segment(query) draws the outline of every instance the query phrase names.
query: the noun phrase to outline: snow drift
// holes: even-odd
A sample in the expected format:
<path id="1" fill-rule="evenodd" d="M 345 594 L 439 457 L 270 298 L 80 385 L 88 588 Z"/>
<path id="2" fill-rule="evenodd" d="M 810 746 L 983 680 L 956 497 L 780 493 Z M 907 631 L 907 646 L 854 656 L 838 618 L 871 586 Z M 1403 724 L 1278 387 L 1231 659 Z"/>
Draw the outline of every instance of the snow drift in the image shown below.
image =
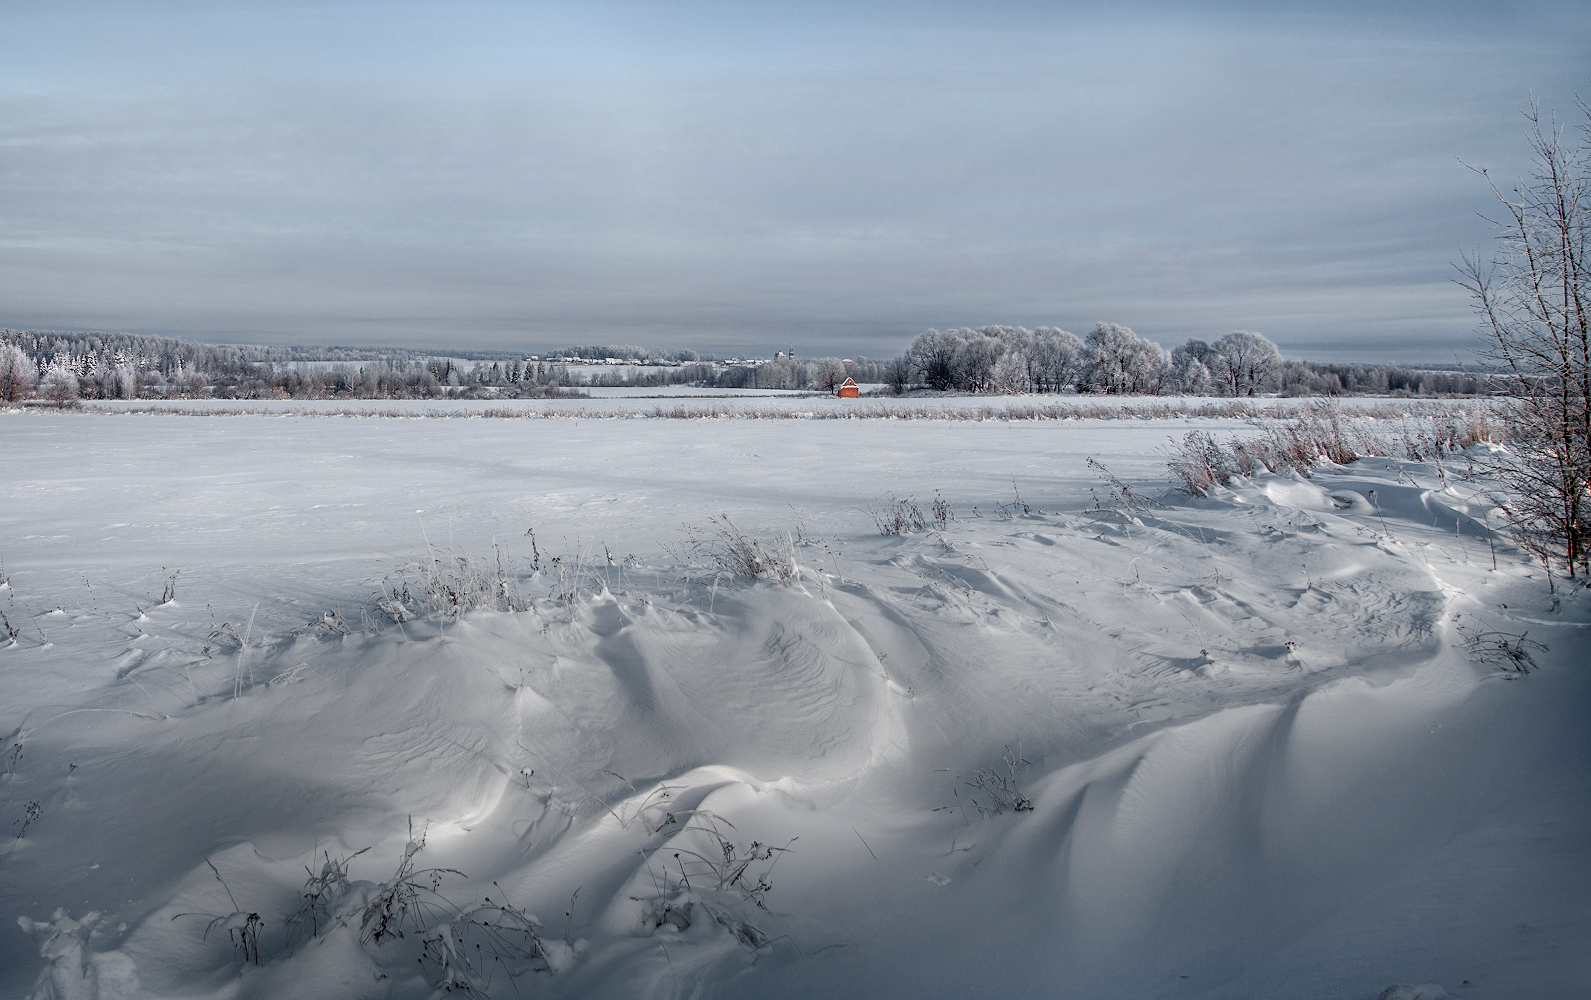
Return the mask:
<path id="1" fill-rule="evenodd" d="M 50 498 L 81 484 L 95 497 L 114 487 L 88 467 L 73 480 L 6 484 L 6 611 L 19 634 L 0 654 L 0 726 L 5 738 L 0 903 L 19 927 L 0 939 L 0 994 L 22 997 L 509 996 L 957 996 L 999 993 L 1110 997 L 1580 996 L 1591 973 L 1587 780 L 1584 590 L 1558 590 L 1489 534 L 1485 503 L 1416 467 L 1378 460 L 1296 476 L 1261 476 L 1210 499 L 1149 502 L 1071 462 L 1052 482 L 994 491 L 1006 471 L 974 446 L 960 452 L 985 500 L 954 493 L 943 523 L 892 536 L 873 532 L 861 498 L 798 514 L 783 502 L 803 468 L 789 429 L 736 428 L 733 446 L 769 453 L 765 478 L 733 486 L 741 524 L 791 565 L 783 575 L 736 576 L 681 538 L 723 487 L 708 474 L 650 499 L 612 488 L 621 512 L 586 521 L 578 471 L 526 476 L 539 495 L 567 497 L 570 524 L 611 525 L 626 559 L 586 535 L 505 564 L 519 602 L 437 615 L 401 589 L 426 562 L 421 522 L 365 513 L 303 515 L 275 563 L 259 548 L 206 578 L 229 552 L 193 540 L 174 600 L 150 604 L 86 575 L 95 532 L 62 528 Z M 279 440 L 200 454 L 186 481 L 155 468 L 126 474 L 183 502 L 244 483 L 313 492 L 345 442 L 319 442 L 322 424 L 257 417 Z M 350 454 L 345 495 L 411 508 L 405 487 L 381 482 L 401 465 Z M 1107 432 L 1089 449 L 1129 473 L 1146 467 L 1161 431 Z M 1538 642 L 1523 674 L 1470 639 L 1485 629 Z M 112 512 L 160 556 L 160 523 L 130 498 Z M 364 530 L 407 540 L 361 558 L 340 548 Z M 915 431 L 867 446 L 877 425 L 824 429 L 861 447 L 898 448 Z M 917 476 L 888 484 L 921 497 L 943 482 Z M 465 546 L 433 538 L 445 567 Z"/>

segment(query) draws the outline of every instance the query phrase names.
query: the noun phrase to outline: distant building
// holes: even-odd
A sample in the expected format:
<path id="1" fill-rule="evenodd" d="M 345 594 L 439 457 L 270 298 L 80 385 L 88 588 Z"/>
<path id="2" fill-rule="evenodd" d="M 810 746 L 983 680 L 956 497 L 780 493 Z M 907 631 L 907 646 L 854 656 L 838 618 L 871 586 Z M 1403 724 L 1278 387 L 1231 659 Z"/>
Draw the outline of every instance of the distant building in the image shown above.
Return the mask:
<path id="1" fill-rule="evenodd" d="M 859 388 L 853 378 L 847 377 L 844 382 L 838 387 L 838 395 L 842 398 L 859 398 Z"/>

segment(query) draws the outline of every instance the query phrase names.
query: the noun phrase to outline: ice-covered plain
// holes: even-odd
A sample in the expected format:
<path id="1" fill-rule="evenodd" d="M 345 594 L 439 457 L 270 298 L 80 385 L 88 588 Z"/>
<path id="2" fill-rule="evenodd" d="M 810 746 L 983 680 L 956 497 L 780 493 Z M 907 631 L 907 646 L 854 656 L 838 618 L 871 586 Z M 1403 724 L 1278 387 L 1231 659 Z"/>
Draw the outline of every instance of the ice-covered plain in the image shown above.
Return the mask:
<path id="1" fill-rule="evenodd" d="M 1189 429 L 1252 433 L 1245 420 L 643 419 L 656 400 L 557 401 L 559 419 L 415 419 L 305 415 L 300 407 L 233 415 L 0 411 L 6 477 L 0 483 L 0 609 L 14 634 L 0 650 L 0 997 L 428 997 L 449 989 L 499 997 L 756 996 L 1379 997 L 1394 984 L 1462 998 L 1582 997 L 1591 987 L 1591 743 L 1587 737 L 1587 591 L 1547 578 L 1490 529 L 1489 505 L 1454 454 L 1445 468 L 1382 458 L 1252 479 L 1204 500 L 1169 493 L 1163 448 Z M 497 608 L 437 613 L 438 584 Z M 1527 674 L 1474 639 L 1490 631 L 1529 657 Z M 732 570 L 749 556 L 769 568 L 755 579 Z M 900 514 L 908 531 L 881 535 L 877 521 Z"/>

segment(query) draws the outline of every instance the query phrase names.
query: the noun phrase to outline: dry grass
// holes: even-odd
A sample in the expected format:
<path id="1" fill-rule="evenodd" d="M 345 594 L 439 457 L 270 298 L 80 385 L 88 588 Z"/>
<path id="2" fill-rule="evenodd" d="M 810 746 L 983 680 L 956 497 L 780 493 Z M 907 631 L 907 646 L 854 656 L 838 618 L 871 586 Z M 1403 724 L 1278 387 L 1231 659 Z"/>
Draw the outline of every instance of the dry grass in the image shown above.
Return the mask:
<path id="1" fill-rule="evenodd" d="M 836 405 L 825 395 L 813 396 L 811 409 L 721 402 L 658 404 L 646 409 L 560 408 L 500 405 L 477 408 L 462 406 L 443 408 L 266 406 L 222 403 L 208 406 L 152 405 L 125 407 L 87 406 L 85 412 L 103 415 L 234 416 L 278 416 L 381 419 L 706 420 L 727 419 L 762 420 L 854 420 L 1017 421 L 1227 419 L 1288 421 L 1301 412 L 1297 406 L 1246 400 L 1188 399 L 1152 403 L 1119 397 L 1070 397 L 1064 402 L 1015 402 L 944 406 L 898 401 Z M 1352 419 L 1392 420 L 1406 418 L 1464 419 L 1453 414 L 1476 412 L 1479 404 L 1436 400 L 1405 400 L 1351 407 Z"/>
<path id="2" fill-rule="evenodd" d="M 800 580 L 801 568 L 796 558 L 794 537 L 787 532 L 776 537 L 771 548 L 743 530 L 726 513 L 709 518 L 709 529 L 687 528 L 686 550 L 691 556 L 705 561 L 728 573 L 751 578 L 765 577 L 787 585 Z"/>
<path id="3" fill-rule="evenodd" d="M 1362 411 L 1345 412 L 1333 403 L 1303 409 L 1287 420 L 1267 421 L 1258 436 L 1220 441 L 1207 431 L 1191 431 L 1172 445 L 1167 466 L 1185 494 L 1204 497 L 1238 477 L 1249 477 L 1259 472 L 1295 469 L 1307 475 L 1309 469 L 1326 463 L 1342 465 L 1363 457 L 1401 457 L 1435 464 L 1441 471 L 1443 458 L 1477 443 L 1502 443 L 1502 432 L 1493 415 L 1479 407 L 1448 408 L 1427 413 L 1399 412 L 1387 418 Z"/>

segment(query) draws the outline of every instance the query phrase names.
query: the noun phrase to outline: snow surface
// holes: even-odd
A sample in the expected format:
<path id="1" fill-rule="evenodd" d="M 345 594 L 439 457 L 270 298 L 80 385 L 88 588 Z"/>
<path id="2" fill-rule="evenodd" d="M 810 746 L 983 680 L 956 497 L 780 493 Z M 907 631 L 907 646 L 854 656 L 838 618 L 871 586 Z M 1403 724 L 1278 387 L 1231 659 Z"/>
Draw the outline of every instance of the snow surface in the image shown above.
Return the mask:
<path id="1" fill-rule="evenodd" d="M 1014 412 L 1096 410 L 1126 414 L 1176 409 L 1190 412 L 1231 406 L 1286 411 L 1319 406 L 1322 400 L 1306 397 L 1229 398 L 1160 396 L 1110 397 L 1055 394 L 1008 396 L 959 393 L 916 393 L 902 398 L 886 394 L 846 400 L 823 392 L 764 389 L 707 389 L 690 386 L 662 387 L 597 387 L 577 389 L 588 397 L 466 400 L 380 399 L 302 400 L 157 399 L 88 401 L 83 405 L 91 411 L 133 414 L 172 412 L 238 415 L 296 414 L 428 416 L 476 416 L 484 414 L 521 414 L 529 417 L 594 418 L 694 415 L 751 416 L 773 415 L 796 418 L 865 417 L 989 414 L 997 417 Z M 1481 400 L 1399 400 L 1386 397 L 1358 396 L 1334 398 L 1333 404 L 1348 412 L 1394 405 L 1418 412 L 1440 407 L 1475 407 Z"/>
<path id="2" fill-rule="evenodd" d="M 476 958 L 490 996 L 1580 997 L 1591 991 L 1591 743 L 1585 734 L 1587 593 L 1546 579 L 1485 527 L 1489 508 L 1446 470 L 1382 460 L 1255 480 L 1205 501 L 1167 496 L 1161 447 L 1191 427 L 1243 434 L 1243 421 L 330 420 L 299 415 L 210 417 L 33 411 L 0 413 L 8 478 L 0 484 L 1 609 L 20 634 L 0 652 L 0 916 L 0 997 L 430 997 L 441 980 L 434 956 L 455 942 L 404 923 L 404 937 L 373 941 L 366 909 L 414 842 L 417 867 L 443 869 L 425 926 L 451 920 L 465 958 L 488 955 L 520 911 L 540 918 L 541 954 Z M 530 608 L 391 622 L 374 608 L 436 551 L 496 565 L 495 541 Z M 734 577 L 693 547 L 721 512 L 777 554 L 783 534 L 801 570 L 795 582 Z M 944 529 L 881 537 L 872 519 L 891 491 L 928 511 L 938 489 L 955 516 Z M 1465 630 L 1529 633 L 1536 670 L 1520 676 L 1467 656 Z M 287 922 L 304 904 L 306 872 L 362 850 L 306 935 Z M 760 852 L 742 882 L 719 889 L 708 866 L 726 850 Z M 1165 505 L 1127 508 L 1086 458 Z M 257 913 L 259 965 L 241 949 Z"/>

